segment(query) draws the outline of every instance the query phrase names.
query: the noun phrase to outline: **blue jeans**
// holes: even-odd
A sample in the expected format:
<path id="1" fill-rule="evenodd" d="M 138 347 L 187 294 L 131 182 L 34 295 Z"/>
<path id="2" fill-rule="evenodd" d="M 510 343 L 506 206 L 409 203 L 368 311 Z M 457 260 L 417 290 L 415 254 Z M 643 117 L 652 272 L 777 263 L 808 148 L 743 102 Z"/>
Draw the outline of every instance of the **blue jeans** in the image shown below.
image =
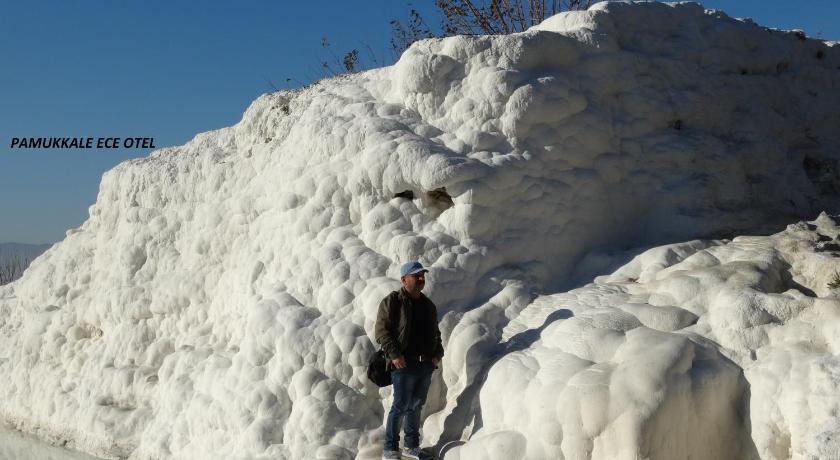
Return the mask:
<path id="1" fill-rule="evenodd" d="M 425 403 L 434 368 L 431 362 L 421 362 L 414 360 L 407 360 L 405 369 L 392 369 L 393 395 L 393 402 L 386 421 L 384 446 L 385 450 L 399 450 L 399 433 L 404 417 L 405 444 L 407 448 L 419 447 L 420 435 L 420 419 L 422 408 Z"/>

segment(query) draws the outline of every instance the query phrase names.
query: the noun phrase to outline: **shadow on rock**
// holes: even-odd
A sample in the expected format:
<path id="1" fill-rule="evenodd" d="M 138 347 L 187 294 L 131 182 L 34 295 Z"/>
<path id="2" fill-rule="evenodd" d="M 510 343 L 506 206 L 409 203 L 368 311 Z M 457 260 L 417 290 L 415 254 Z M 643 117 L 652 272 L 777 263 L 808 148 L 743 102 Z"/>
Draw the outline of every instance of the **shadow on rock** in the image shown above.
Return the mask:
<path id="1" fill-rule="evenodd" d="M 574 316 L 572 311 L 567 309 L 559 309 L 548 315 L 540 327 L 526 330 L 515 335 L 505 342 L 498 343 L 488 359 L 474 379 L 461 393 L 456 400 L 456 404 L 451 413 L 445 418 L 443 431 L 433 450 L 438 455 L 442 455 L 457 445 L 465 443 L 461 439 L 466 428 L 472 424 L 472 432 L 479 430 L 483 425 L 479 396 L 490 369 L 500 360 L 509 354 L 527 349 L 539 339 L 543 330 L 556 321 L 570 318 Z"/>

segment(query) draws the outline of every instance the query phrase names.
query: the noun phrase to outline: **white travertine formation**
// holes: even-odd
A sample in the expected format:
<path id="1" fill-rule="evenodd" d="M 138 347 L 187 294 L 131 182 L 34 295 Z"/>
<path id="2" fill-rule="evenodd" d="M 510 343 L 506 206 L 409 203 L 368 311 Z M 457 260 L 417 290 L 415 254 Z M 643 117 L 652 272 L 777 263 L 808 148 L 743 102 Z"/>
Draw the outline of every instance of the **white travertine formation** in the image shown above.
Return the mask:
<path id="1" fill-rule="evenodd" d="M 4 421 L 43 438 L 102 456 L 138 459 L 352 459 L 378 458 L 390 389 L 380 391 L 364 377 L 378 301 L 395 287 L 399 264 L 417 257 L 431 269 L 427 292 L 439 306 L 446 356 L 430 392 L 424 419 L 424 444 L 437 447 L 447 459 L 642 458 L 828 458 L 840 452 L 837 300 L 827 284 L 840 265 L 834 256 L 838 227 L 827 215 L 770 237 L 715 238 L 772 227 L 837 208 L 840 147 L 840 48 L 796 33 L 770 30 L 689 4 L 601 3 L 583 12 L 563 13 L 522 34 L 425 40 L 410 47 L 396 65 L 257 98 L 238 124 L 120 165 L 105 175 L 88 220 L 39 258 L 19 281 L 0 289 L 0 413 Z M 551 295 L 613 267 L 629 249 L 695 239 L 645 251 L 610 275 L 565 293 Z"/>

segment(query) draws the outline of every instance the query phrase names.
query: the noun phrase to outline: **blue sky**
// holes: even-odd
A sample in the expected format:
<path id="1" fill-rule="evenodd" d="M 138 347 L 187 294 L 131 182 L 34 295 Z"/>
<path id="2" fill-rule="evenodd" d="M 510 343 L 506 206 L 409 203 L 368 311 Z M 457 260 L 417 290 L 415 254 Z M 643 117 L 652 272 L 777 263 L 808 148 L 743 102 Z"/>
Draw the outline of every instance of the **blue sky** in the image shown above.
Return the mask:
<path id="1" fill-rule="evenodd" d="M 379 60 L 390 64 L 394 58 L 388 46 L 390 19 L 406 19 L 409 4 L 401 0 L 358 0 L 319 2 L 255 1 L 71 1 L 48 0 L 33 2 L 3 2 L 0 8 L 0 193 L 0 242 L 41 243 L 59 241 L 67 229 L 79 226 L 87 218 L 87 208 L 95 201 L 101 174 L 123 160 L 148 154 L 149 149 L 89 150 L 11 150 L 11 137 L 154 137 L 157 147 L 182 144 L 200 132 L 235 124 L 251 101 L 274 86 L 281 88 L 298 86 L 320 76 L 318 61 L 330 58 L 330 52 L 321 46 L 325 35 L 336 55 L 357 47 L 365 58 L 368 45 Z M 794 2 L 775 0 L 726 0 L 704 2 L 705 7 L 720 9 L 735 17 L 752 17 L 757 23 L 771 27 L 804 29 L 809 36 L 840 40 L 840 2 L 825 0 Z M 437 24 L 432 0 L 413 1 L 414 7 L 425 13 L 431 24 Z"/>

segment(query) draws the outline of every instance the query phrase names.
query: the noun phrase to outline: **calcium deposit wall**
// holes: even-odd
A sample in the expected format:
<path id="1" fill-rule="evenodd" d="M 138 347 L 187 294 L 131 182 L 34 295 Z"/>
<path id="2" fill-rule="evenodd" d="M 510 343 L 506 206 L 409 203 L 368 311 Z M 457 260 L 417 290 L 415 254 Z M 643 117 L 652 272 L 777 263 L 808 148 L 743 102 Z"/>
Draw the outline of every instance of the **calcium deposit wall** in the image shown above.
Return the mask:
<path id="1" fill-rule="evenodd" d="M 668 458 L 676 452 L 719 458 L 785 452 L 750 438 L 748 381 L 738 354 L 707 332 L 682 331 L 702 322 L 705 310 L 650 300 L 603 315 L 538 296 L 610 264 L 597 253 L 752 230 L 837 208 L 840 131 L 840 50 L 832 44 L 730 18 L 694 4 L 601 3 L 584 12 L 562 13 L 521 34 L 423 40 L 411 46 L 395 65 L 257 98 L 236 126 L 198 135 L 189 143 L 121 164 L 106 174 L 88 220 L 33 263 L 21 280 L 0 290 L 0 377 L 0 415 L 20 429 L 100 455 L 135 458 L 365 458 L 378 456 L 388 395 L 365 380 L 377 302 L 397 285 L 399 264 L 415 257 L 431 268 L 427 293 L 439 305 L 447 355 L 431 391 L 424 427 L 427 444 L 471 440 L 449 454 L 471 459 L 475 452 L 519 458 Z M 594 373 L 612 365 L 609 397 L 583 392 Z M 494 394 L 554 410 L 513 417 Z M 545 346 L 558 348 L 522 367 L 512 366 L 513 353 L 545 353 Z M 575 383 L 576 394 L 546 382 Z M 691 253 L 722 243 L 697 242 Z"/>

